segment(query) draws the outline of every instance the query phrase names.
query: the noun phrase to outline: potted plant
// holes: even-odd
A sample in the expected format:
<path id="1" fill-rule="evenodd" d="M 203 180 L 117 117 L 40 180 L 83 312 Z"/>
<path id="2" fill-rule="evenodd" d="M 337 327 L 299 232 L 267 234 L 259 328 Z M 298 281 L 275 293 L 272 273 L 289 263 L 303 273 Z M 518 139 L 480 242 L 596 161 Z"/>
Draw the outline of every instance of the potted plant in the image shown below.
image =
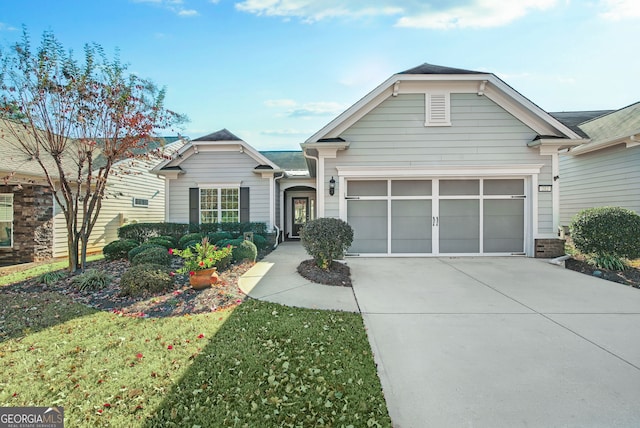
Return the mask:
<path id="1" fill-rule="evenodd" d="M 169 249 L 169 253 L 180 257 L 184 259 L 184 265 L 177 272 L 189 275 L 189 280 L 192 288 L 197 289 L 207 288 L 214 284 L 218 281 L 217 267 L 225 268 L 230 262 L 232 257 L 232 252 L 231 248 L 224 248 L 220 249 L 210 243 L 207 237 L 204 237 L 201 242 L 196 244 L 183 250 L 173 249 Z"/>

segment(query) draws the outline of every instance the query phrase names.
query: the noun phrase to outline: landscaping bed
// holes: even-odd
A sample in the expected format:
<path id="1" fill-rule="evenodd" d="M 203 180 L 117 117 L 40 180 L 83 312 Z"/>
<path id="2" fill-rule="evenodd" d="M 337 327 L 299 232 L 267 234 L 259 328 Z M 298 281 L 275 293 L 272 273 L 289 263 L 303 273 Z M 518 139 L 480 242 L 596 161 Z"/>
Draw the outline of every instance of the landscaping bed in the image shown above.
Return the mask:
<path id="1" fill-rule="evenodd" d="M 310 259 L 304 261 L 298 266 L 297 270 L 300 275 L 309 280 L 316 283 L 328 285 L 351 287 L 350 268 L 345 264 L 339 262 L 333 261 L 327 270 L 319 268 L 314 260 Z"/>
<path id="2" fill-rule="evenodd" d="M 611 281 L 631 286 L 635 288 L 640 288 L 640 269 L 633 267 L 627 267 L 625 270 L 621 271 L 608 270 L 603 268 L 598 268 L 588 263 L 585 259 L 578 256 L 575 256 L 565 261 L 565 267 L 574 271 Z"/>

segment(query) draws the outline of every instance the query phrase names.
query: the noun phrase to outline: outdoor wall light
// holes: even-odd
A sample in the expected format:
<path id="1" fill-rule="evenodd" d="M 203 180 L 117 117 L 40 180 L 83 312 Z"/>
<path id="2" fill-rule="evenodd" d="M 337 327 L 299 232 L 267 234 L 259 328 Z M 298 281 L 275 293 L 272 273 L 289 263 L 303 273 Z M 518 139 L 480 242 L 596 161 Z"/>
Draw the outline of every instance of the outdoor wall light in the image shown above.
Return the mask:
<path id="1" fill-rule="evenodd" d="M 332 177 L 329 182 L 329 193 L 332 197 L 334 195 L 335 191 L 336 182 L 333 176 Z"/>

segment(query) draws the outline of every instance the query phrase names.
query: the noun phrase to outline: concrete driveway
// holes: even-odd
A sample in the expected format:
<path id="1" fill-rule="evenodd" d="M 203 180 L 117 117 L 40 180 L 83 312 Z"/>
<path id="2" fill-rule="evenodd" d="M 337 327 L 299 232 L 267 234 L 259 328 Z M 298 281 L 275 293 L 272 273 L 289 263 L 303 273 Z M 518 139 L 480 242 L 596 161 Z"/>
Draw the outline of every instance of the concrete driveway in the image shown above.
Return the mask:
<path id="1" fill-rule="evenodd" d="M 521 258 L 479 258 L 357 258 L 349 259 L 356 299 L 364 318 L 392 419 L 396 428 L 424 427 L 640 427 L 640 290 L 579 274 L 535 259 Z"/>

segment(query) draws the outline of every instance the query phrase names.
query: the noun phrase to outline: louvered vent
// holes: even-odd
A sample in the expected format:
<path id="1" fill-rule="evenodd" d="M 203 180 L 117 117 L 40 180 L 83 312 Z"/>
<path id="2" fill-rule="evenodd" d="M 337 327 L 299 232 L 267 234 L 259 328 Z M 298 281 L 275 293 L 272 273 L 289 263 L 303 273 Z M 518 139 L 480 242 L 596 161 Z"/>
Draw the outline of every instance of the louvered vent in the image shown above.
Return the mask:
<path id="1" fill-rule="evenodd" d="M 440 94 L 426 94 L 426 121 L 425 126 L 451 126 L 450 119 L 449 93 L 442 93 Z"/>

